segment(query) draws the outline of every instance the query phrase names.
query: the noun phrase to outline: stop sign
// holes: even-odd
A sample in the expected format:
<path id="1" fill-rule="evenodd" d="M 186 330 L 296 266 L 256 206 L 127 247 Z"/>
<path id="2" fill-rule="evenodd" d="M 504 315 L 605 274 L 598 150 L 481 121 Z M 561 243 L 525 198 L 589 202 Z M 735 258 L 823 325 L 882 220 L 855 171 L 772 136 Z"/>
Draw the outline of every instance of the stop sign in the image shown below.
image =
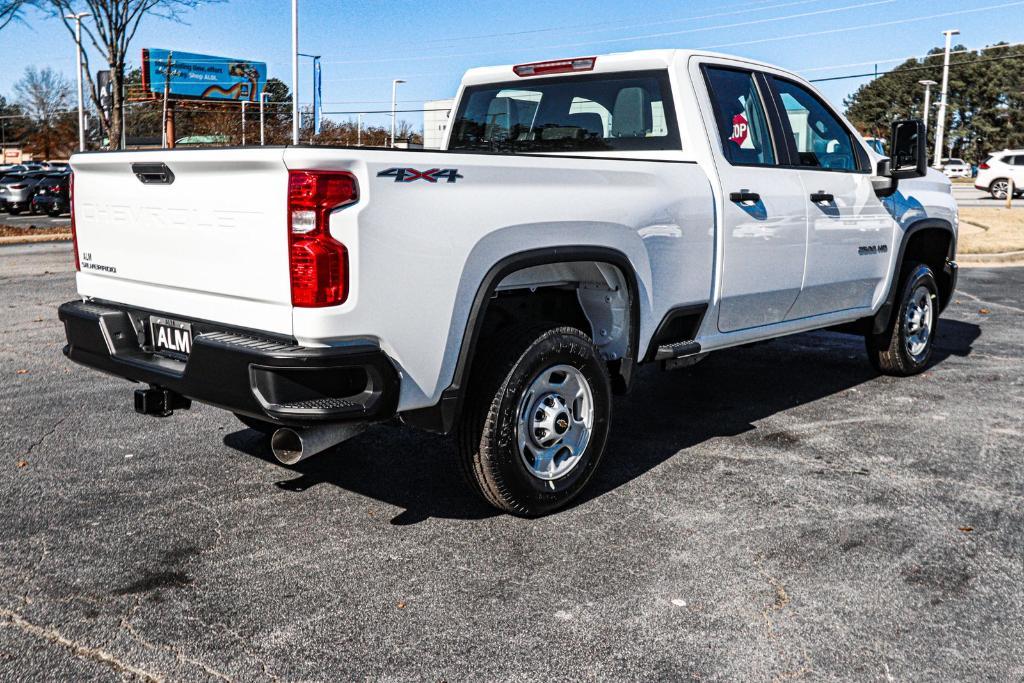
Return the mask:
<path id="1" fill-rule="evenodd" d="M 733 118 L 732 122 L 733 126 L 732 133 L 730 140 L 739 146 L 743 147 L 749 135 L 749 127 L 748 122 L 743 114 L 736 114 Z"/>

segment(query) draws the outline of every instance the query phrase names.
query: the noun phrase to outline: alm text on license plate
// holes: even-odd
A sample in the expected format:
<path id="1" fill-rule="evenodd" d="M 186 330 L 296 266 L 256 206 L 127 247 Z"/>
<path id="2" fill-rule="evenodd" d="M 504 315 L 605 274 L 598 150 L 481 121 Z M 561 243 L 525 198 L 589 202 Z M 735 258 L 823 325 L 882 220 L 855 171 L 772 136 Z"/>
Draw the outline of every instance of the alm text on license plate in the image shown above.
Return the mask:
<path id="1" fill-rule="evenodd" d="M 192 340 L 191 324 L 166 318 L 151 316 L 150 321 L 153 347 L 155 352 L 172 352 L 178 354 L 187 355 L 191 352 Z"/>

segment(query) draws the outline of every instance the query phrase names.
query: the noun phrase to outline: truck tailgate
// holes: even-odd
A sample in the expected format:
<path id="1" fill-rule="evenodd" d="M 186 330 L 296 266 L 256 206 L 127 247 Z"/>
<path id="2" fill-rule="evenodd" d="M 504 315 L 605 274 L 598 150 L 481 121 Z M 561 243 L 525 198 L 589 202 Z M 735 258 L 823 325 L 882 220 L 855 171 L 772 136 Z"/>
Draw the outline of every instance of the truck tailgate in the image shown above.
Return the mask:
<path id="1" fill-rule="evenodd" d="M 291 335 L 292 327 L 286 213 L 288 175 L 281 148 L 257 148 L 240 150 L 165 150 L 77 155 L 72 159 L 77 243 L 81 267 L 78 279 L 79 294 L 181 316 Z"/>

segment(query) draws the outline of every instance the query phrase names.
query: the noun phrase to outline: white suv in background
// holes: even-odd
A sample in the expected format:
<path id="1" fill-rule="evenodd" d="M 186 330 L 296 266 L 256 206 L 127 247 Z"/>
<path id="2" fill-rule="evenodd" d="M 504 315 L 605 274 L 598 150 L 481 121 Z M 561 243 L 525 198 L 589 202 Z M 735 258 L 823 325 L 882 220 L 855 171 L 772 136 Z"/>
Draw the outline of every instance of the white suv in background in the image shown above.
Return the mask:
<path id="1" fill-rule="evenodd" d="M 961 159 L 957 158 L 949 158 L 942 161 L 942 171 L 948 178 L 967 177 L 971 177 L 972 173 L 971 166 Z"/>
<path id="2" fill-rule="evenodd" d="M 1024 192 L 1024 150 L 1004 150 L 993 154 L 979 165 L 979 173 L 975 180 L 975 187 L 989 192 L 996 199 L 1006 199 L 1011 178 L 1014 186 L 1014 196 L 1021 196 Z"/>

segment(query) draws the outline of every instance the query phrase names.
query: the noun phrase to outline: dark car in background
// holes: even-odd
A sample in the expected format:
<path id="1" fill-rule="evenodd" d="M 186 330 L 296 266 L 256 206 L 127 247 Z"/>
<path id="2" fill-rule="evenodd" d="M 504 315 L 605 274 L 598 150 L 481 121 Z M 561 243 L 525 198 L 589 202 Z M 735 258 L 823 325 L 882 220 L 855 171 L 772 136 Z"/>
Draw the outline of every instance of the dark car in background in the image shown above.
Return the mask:
<path id="1" fill-rule="evenodd" d="M 0 211 L 6 211 L 14 215 L 30 209 L 32 197 L 35 193 L 36 186 L 42 178 L 50 174 L 43 171 L 32 171 L 5 175 L 0 181 Z"/>
<path id="2" fill-rule="evenodd" d="M 35 187 L 35 193 L 32 198 L 30 208 L 31 213 L 47 214 L 53 217 L 70 212 L 70 182 L 71 174 L 66 172 L 48 174 L 41 178 Z"/>

